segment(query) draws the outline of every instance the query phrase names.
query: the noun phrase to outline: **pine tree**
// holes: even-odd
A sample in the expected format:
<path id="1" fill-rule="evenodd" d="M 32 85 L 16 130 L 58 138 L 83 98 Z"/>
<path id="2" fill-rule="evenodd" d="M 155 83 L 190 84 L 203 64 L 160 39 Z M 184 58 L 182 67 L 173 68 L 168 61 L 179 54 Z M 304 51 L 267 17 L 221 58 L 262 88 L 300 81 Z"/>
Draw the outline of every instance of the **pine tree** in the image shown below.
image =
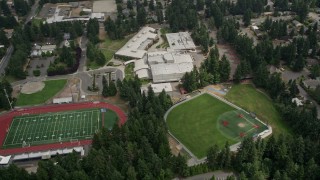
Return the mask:
<path id="1" fill-rule="evenodd" d="M 103 97 L 109 97 L 110 95 L 109 85 L 107 80 L 106 80 L 105 76 L 102 76 L 102 83 L 103 87 L 102 94 Z"/>
<path id="2" fill-rule="evenodd" d="M 117 93 L 117 89 L 115 83 L 112 81 L 110 81 L 109 84 L 109 89 L 108 87 L 109 93 L 108 92 L 109 96 L 115 96 Z"/>
<path id="3" fill-rule="evenodd" d="M 245 26 L 249 26 L 251 23 L 251 18 L 252 14 L 251 16 L 251 10 L 249 9 L 247 10 L 246 10 L 245 14 L 243 16 L 243 21 Z"/>
<path id="4" fill-rule="evenodd" d="M 219 62 L 219 66 L 220 80 L 221 82 L 225 82 L 225 81 L 229 80 L 230 72 L 231 69 L 230 64 L 225 55 L 224 54 L 222 58 Z"/>

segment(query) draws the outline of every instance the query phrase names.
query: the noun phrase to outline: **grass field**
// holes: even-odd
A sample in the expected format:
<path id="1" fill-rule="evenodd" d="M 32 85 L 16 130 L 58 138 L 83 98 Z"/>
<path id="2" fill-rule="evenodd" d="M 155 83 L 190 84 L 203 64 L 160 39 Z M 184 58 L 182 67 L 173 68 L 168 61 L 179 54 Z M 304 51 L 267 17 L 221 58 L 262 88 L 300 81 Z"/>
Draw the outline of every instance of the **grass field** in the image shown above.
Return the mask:
<path id="1" fill-rule="evenodd" d="M 215 98 L 208 94 L 203 94 L 174 108 L 168 115 L 167 122 L 168 127 L 171 133 L 199 158 L 203 157 L 206 155 L 208 148 L 216 144 L 222 148 L 228 140 L 231 145 L 239 141 L 243 138 L 240 136 L 250 136 L 263 131 L 267 128 L 262 124 L 252 118 L 252 117 L 241 112 L 244 117 L 239 117 L 240 112 L 229 105 Z M 227 125 L 223 124 L 224 121 L 228 122 Z"/>
<path id="2" fill-rule="evenodd" d="M 134 70 L 134 64 L 131 63 L 125 66 L 125 79 L 130 80 L 128 79 L 133 79 L 135 75 Z"/>
<path id="3" fill-rule="evenodd" d="M 281 133 L 286 134 L 291 133 L 290 129 L 285 122 L 281 120 L 280 114 L 277 111 L 271 99 L 267 96 L 261 92 L 257 91 L 252 85 L 244 84 L 240 84 L 242 85 L 234 85 L 231 89 L 227 94 L 225 98 L 229 101 L 250 112 L 254 112 L 257 114 L 258 118 L 265 122 L 265 123 L 269 123 L 272 126 L 273 130 L 273 134 L 277 135 Z"/>
<path id="4" fill-rule="evenodd" d="M 25 115 L 14 118 L 11 124 L 7 134 L 6 138 L 2 147 L 5 149 L 26 146 L 31 146 L 35 145 L 56 143 L 61 142 L 65 142 L 76 141 L 84 139 L 91 139 L 93 134 L 97 131 L 102 127 L 102 122 L 101 109 L 84 109 L 86 110 L 68 111 L 62 112 L 41 114 L 35 115 Z M 118 118 L 115 112 L 108 110 L 104 113 L 105 128 L 111 129 Z"/>
<path id="5" fill-rule="evenodd" d="M 45 86 L 41 91 L 31 94 L 25 94 L 21 93 L 18 97 L 16 104 L 18 106 L 33 105 L 45 103 L 47 100 L 51 98 L 61 90 L 65 85 L 67 81 L 66 79 L 62 79 L 60 80 L 56 80 L 44 81 L 45 85 Z"/>
<path id="6" fill-rule="evenodd" d="M 118 117 L 116 113 L 114 112 L 115 111 L 107 110 L 104 115 L 104 127 L 105 127 L 110 130 L 111 129 L 113 128 L 114 124 L 118 121 Z"/>
<path id="7" fill-rule="evenodd" d="M 107 35 L 100 45 L 99 48 L 104 55 L 106 59 L 106 64 L 111 60 L 116 51 L 117 51 L 126 44 L 128 40 L 133 36 L 131 35 L 128 36 L 122 39 L 118 40 L 111 40 Z M 95 61 L 88 61 L 87 63 L 87 67 L 90 69 L 96 69 L 101 67 L 101 65 L 96 64 Z"/>

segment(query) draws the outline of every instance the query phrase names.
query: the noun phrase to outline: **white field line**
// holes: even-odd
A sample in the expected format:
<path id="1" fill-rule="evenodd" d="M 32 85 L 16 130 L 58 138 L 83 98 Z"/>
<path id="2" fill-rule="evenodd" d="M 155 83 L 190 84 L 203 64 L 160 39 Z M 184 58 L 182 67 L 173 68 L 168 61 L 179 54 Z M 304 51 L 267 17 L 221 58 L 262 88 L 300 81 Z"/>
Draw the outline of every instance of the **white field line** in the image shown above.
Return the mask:
<path id="1" fill-rule="evenodd" d="M 26 119 L 28 118 L 24 119 L 23 119 L 25 125 L 23 129 L 22 135 L 21 135 L 24 141 L 26 141 L 25 136 L 24 138 L 25 132 L 26 128 L 27 130 L 28 124 L 25 124 L 26 123 Z"/>
<path id="2" fill-rule="evenodd" d="M 10 125 L 5 139 L 4 144 L 6 144 L 7 138 L 10 133 L 11 129 L 11 125 Z M 13 122 L 16 120 L 13 120 L 12 123 L 13 125 Z M 20 119 L 20 118 L 19 117 L 19 119 Z"/>
<path id="3" fill-rule="evenodd" d="M 46 137 L 45 138 L 45 140 L 50 137 L 48 137 L 49 136 L 48 131 L 49 133 L 48 129 L 50 125 L 47 124 L 51 124 L 47 122 L 46 121 L 46 125 L 45 136 L 46 136 L 48 136 Z M 53 118 L 53 116 L 49 116 L 48 118 L 47 116 L 47 121 L 51 121 Z M 48 119 L 51 118 L 50 120 Z"/>
<path id="4" fill-rule="evenodd" d="M 53 140 L 53 138 L 53 136 L 52 136 L 55 132 L 55 130 L 56 124 L 58 119 L 59 121 L 59 118 L 56 119 L 55 117 L 54 130 L 53 128 L 53 133 L 51 136 L 52 138 L 51 140 Z M 59 115 L 60 114 L 57 114 L 57 118 Z"/>
<path id="5" fill-rule="evenodd" d="M 244 119 L 248 122 L 253 125 L 255 125 L 255 124 L 248 120 L 245 116 L 244 114 L 242 118 Z M 238 115 L 236 111 L 233 112 L 237 115 Z"/>
<path id="6" fill-rule="evenodd" d="M 85 138 L 89 135 L 92 136 L 90 135 L 98 129 L 94 129 L 101 126 L 98 125 L 93 127 L 94 118 L 93 115 L 95 113 L 99 114 L 98 110 L 89 110 L 87 111 L 83 111 L 80 113 L 74 113 L 76 112 L 70 113 L 58 113 L 48 116 L 42 116 L 26 117 L 26 118 L 22 120 L 24 121 L 28 120 L 29 122 L 24 126 L 22 136 L 24 140 L 28 140 L 29 136 L 31 138 L 40 132 L 45 132 L 47 133 L 45 135 L 49 135 L 48 131 L 51 126 L 53 123 L 47 123 L 46 120 L 53 121 L 55 121 L 54 122 L 53 131 L 51 132 L 55 135 L 54 137 L 56 137 L 55 129 L 61 125 L 66 125 L 62 122 L 67 122 L 64 120 L 65 121 L 60 121 L 63 116 L 65 116 L 67 120 L 68 121 L 72 121 L 72 126 L 75 128 L 69 127 L 72 132 L 71 137 L 76 138 Z M 41 138 L 39 134 L 39 140 L 35 139 L 28 143 L 47 141 L 53 141 L 53 137 L 51 133 L 51 139 L 52 140 L 49 140 L 50 137 L 44 138 L 42 137 L 42 133 L 41 134 Z M 10 143 L 6 145 L 16 145 L 21 144 L 20 142 L 16 143 L 14 143 L 16 136 L 17 131 L 20 130 L 20 126 L 21 118 L 15 132 L 14 140 Z M 88 125 L 92 126 L 90 128 L 91 132 L 87 132 L 87 131 L 81 135 L 80 136 L 80 131 L 83 132 Z M 80 123 L 78 123 L 76 116 L 73 116 L 76 114 L 80 114 L 80 119 L 81 117 Z M 34 118 L 35 119 L 41 123 L 34 123 L 38 126 L 32 125 L 29 124 L 33 123 Z M 33 133 L 29 133 L 25 134 L 26 130 L 28 131 L 26 132 L 33 132 L 34 130 L 38 130 L 37 131 Z M 72 119 L 68 119 L 70 115 L 73 115 Z M 77 136 L 73 136 L 75 132 L 78 132 Z M 70 137 L 66 137 L 61 139 L 70 139 Z M 9 133 L 11 129 L 10 125 L 8 132 Z M 88 121 L 87 123 L 86 119 L 90 119 L 89 123 Z M 85 126 L 82 126 L 82 120 L 83 122 Z M 98 115 L 98 117 L 98 122 L 99 122 L 100 119 Z M 85 114 L 86 116 L 85 118 L 82 114 Z M 76 127 L 74 127 L 74 123 L 76 123 Z M 8 136 L 6 136 L 5 143 L 6 141 Z M 41 121 L 41 119 L 42 118 L 45 120 Z M 64 129 L 68 131 L 68 128 Z M 78 129 L 78 124 L 79 124 L 79 128 Z M 54 118 L 58 117 L 58 119 Z M 47 118 L 51 118 L 50 120 Z"/>
<path id="7" fill-rule="evenodd" d="M 90 124 L 91 124 L 90 128 L 91 130 L 90 134 L 93 133 L 93 127 L 92 116 L 90 119 Z"/>
<path id="8" fill-rule="evenodd" d="M 14 143 L 15 137 L 20 125 L 21 119 L 20 119 L 17 127 L 15 132 L 14 137 L 12 141 L 12 143 Z"/>

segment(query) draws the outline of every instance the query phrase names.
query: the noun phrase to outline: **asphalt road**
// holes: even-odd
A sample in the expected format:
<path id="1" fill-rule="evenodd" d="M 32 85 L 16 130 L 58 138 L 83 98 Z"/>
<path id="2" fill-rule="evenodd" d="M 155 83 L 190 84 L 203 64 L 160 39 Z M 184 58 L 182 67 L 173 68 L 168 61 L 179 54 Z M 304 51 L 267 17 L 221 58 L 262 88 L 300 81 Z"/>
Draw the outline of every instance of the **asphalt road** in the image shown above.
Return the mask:
<path id="1" fill-rule="evenodd" d="M 32 20 L 36 13 L 37 9 L 39 5 L 39 0 L 36 0 L 33 6 L 32 6 L 28 16 L 27 17 L 25 23 L 26 24 Z"/>
<path id="2" fill-rule="evenodd" d="M 122 71 L 116 68 L 108 67 L 103 67 L 103 68 L 95 70 L 91 70 L 86 72 L 77 73 L 76 76 L 77 77 L 80 79 L 81 79 L 81 86 L 82 92 L 84 92 L 87 94 L 100 94 L 102 91 L 103 86 L 102 85 L 102 76 L 107 74 L 105 73 L 108 73 L 115 72 L 116 76 L 116 79 L 120 79 L 121 80 L 124 78 L 123 73 Z M 93 74 L 96 74 L 96 83 L 100 89 L 99 92 L 94 92 L 96 93 L 87 90 L 88 86 L 91 86 L 93 82 Z"/>
<path id="3" fill-rule="evenodd" d="M 78 67 L 78 72 L 82 72 L 86 71 L 86 59 L 87 61 L 86 52 L 88 40 L 85 34 L 81 37 L 80 47 L 82 50 L 82 56 L 80 60 L 79 69 Z"/>
<path id="4" fill-rule="evenodd" d="M 297 84 L 299 90 L 299 94 L 303 97 L 305 98 L 303 99 L 309 100 L 316 106 L 317 110 L 317 116 L 320 120 L 320 107 L 319 103 L 318 105 L 316 101 L 312 99 L 304 89 L 298 84 L 298 86 Z"/>
<path id="5" fill-rule="evenodd" d="M 3 58 L 0 63 L 0 74 L 3 75 L 5 74 L 5 70 L 11 57 L 12 53 L 14 49 L 12 45 L 10 45 L 7 50 L 6 54 Z M 27 16 L 26 20 L 24 24 L 26 24 L 31 21 L 34 16 L 35 16 L 37 8 L 38 8 L 39 4 L 39 0 L 36 0 L 33 6 L 32 6 L 28 16 Z"/>
<path id="6" fill-rule="evenodd" d="M 2 59 L 0 63 L 0 74 L 3 75 L 5 74 L 5 69 L 7 66 L 12 54 L 13 50 L 14 49 L 12 45 L 10 45 L 7 50 L 6 54 L 5 55 Z"/>

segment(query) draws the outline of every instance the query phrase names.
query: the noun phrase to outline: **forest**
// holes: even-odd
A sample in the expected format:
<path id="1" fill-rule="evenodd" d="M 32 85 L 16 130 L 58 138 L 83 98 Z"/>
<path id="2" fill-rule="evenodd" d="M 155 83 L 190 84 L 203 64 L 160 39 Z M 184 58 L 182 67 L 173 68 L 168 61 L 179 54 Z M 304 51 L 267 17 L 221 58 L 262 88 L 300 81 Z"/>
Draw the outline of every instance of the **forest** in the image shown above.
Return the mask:
<path id="1" fill-rule="evenodd" d="M 150 87 L 147 94 L 140 94 L 141 81 L 136 77 L 136 78 L 117 82 L 118 89 L 121 97 L 126 100 L 129 100 L 130 110 L 127 123 L 120 127 L 116 124 L 111 131 L 103 128 L 99 133 L 95 134 L 93 138 L 92 148 L 87 156 L 81 159 L 78 154 L 74 153 L 63 157 L 58 155 L 53 159 L 46 161 L 40 161 L 37 173 L 29 174 L 13 165 L 10 165 L 7 169 L 0 168 L 0 179 L 57 179 L 171 179 L 177 175 L 181 175 L 188 170 L 185 159 L 181 156 L 176 157 L 171 155 L 168 142 L 166 127 L 163 118 L 164 113 L 172 104 L 169 96 L 163 91 L 157 97 Z"/>
<path id="2" fill-rule="evenodd" d="M 231 170 L 242 180 L 273 179 L 277 180 L 296 179 L 320 179 L 320 122 L 317 118 L 317 110 L 311 103 L 303 107 L 298 107 L 290 100 L 298 95 L 297 81 L 284 82 L 278 73 L 269 74 L 268 65 L 280 66 L 280 60 L 284 61 L 288 67 L 294 71 L 301 71 L 306 65 L 305 60 L 309 57 L 314 57 L 320 54 L 318 47 L 317 24 L 311 25 L 307 29 L 293 30 L 288 33 L 287 21 L 273 21 L 267 18 L 263 23 L 261 28 L 267 32 L 256 46 L 248 36 L 239 34 L 240 23 L 228 15 L 242 15 L 246 26 L 250 24 L 253 13 L 259 14 L 268 11 L 266 0 L 249 0 L 232 3 L 225 1 L 198 0 L 194 3 L 186 0 L 173 0 L 166 10 L 165 17 L 161 17 L 159 12 L 163 7 L 152 3 L 128 0 L 126 5 L 130 11 L 128 17 L 122 10 L 123 1 L 117 0 L 118 15 L 116 21 L 108 17 L 105 23 L 105 28 L 110 39 L 120 39 L 129 34 L 135 32 L 148 22 L 145 6 L 155 13 L 160 23 L 165 19 L 173 32 L 190 30 L 197 45 L 201 45 L 203 50 L 209 54 L 199 69 L 195 68 L 184 76 L 182 86 L 189 92 L 210 84 L 226 82 L 231 80 L 235 83 L 239 83 L 246 78 L 252 78 L 253 85 L 270 96 L 282 117 L 291 129 L 291 135 L 272 136 L 265 140 L 248 138 L 244 139 L 237 154 L 229 151 L 229 142 L 221 149 L 214 145 L 207 151 L 207 161 L 203 164 L 191 167 L 187 166 L 185 157 L 181 155 L 175 156 L 171 154 L 167 137 L 167 129 L 162 115 L 172 106 L 171 98 L 163 91 L 157 96 L 151 89 L 146 93 L 140 93 L 141 83 L 137 77 L 128 80 L 109 82 L 103 77 L 103 97 L 114 96 L 117 92 L 123 100 L 128 102 L 130 109 L 128 116 L 128 122 L 121 127 L 115 125 L 112 130 L 103 129 L 93 136 L 92 148 L 87 156 L 82 158 L 78 154 L 74 153 L 65 156 L 59 156 L 47 161 L 40 161 L 37 173 L 28 174 L 25 170 L 17 168 L 14 164 L 0 170 L 0 179 L 157 179 L 171 179 L 175 177 L 185 177 L 215 170 Z M 29 23 L 24 29 L 18 27 L 12 41 L 15 48 L 7 73 L 20 78 L 25 78 L 23 66 L 30 50 L 31 42 L 50 37 L 55 38 L 61 42 L 63 33 L 70 32 L 73 38 L 82 35 L 82 25 L 77 22 L 61 24 L 43 24 L 38 27 Z M 208 21 L 209 28 L 218 30 L 217 37 L 218 43 L 228 43 L 236 50 L 241 60 L 234 76 L 230 78 L 230 65 L 226 56 L 219 58 L 218 48 L 211 43 L 208 34 L 207 27 L 199 21 L 198 12 L 203 10 L 206 5 L 204 16 Z M 292 9 L 300 21 L 305 20 L 310 7 L 320 6 L 320 0 L 274 0 L 276 11 Z M 97 36 L 97 22 L 91 21 L 87 27 L 88 36 L 90 40 L 88 47 L 87 56 L 92 59 L 100 53 L 95 46 L 98 41 Z M 60 52 L 61 60 L 70 65 L 74 63 L 74 54 L 65 47 Z M 273 46 L 272 40 L 284 38 L 293 37 L 292 42 L 284 45 Z M 0 91 L 0 104 L 4 109 L 9 109 L 4 92 Z M 8 93 L 13 92 L 9 82 L 3 81 L 0 85 L 0 90 L 5 86 Z M 8 20 L 0 19 L 0 26 L 7 27 L 16 26 Z M 316 66 L 311 69 L 312 76 L 316 77 L 320 72 L 320 68 Z M 69 1 L 54 1 L 40 0 L 41 4 Z M 2 13 L 7 13 L 5 6 L 1 4 Z M 315 92 L 316 97 L 320 92 L 320 87 Z M 137 11 L 132 11 L 135 6 Z"/>
<path id="3" fill-rule="evenodd" d="M 48 76 L 60 75 L 73 73 L 77 71 L 79 66 L 82 51 L 80 47 L 73 46 L 69 47 L 64 46 L 60 49 L 59 50 L 59 55 L 55 60 L 54 62 L 50 64 L 48 70 L 47 68 L 47 72 Z"/>
<path id="4" fill-rule="evenodd" d="M 19 79 L 23 79 L 27 77 L 26 76 L 24 66 L 26 63 L 32 47 L 32 43 L 37 42 L 42 42 L 49 38 L 53 38 L 58 45 L 63 41 L 63 37 L 64 33 L 70 33 L 70 38 L 74 39 L 77 37 L 82 35 L 83 31 L 82 25 L 78 20 L 73 22 L 64 22 L 48 24 L 46 23 L 41 23 L 38 27 L 34 24 L 30 23 L 26 24 L 23 29 L 21 25 L 17 28 L 16 28 L 12 38 L 11 42 L 14 47 L 14 51 L 12 55 L 5 73 Z M 80 58 L 78 54 L 82 55 L 80 49 L 76 50 L 74 46 L 74 51 L 76 51 L 76 57 Z M 49 70 L 50 74 L 56 74 L 51 72 L 53 72 L 55 68 L 52 65 Z M 61 73 L 63 68 L 60 67 L 59 71 L 61 75 Z"/>

